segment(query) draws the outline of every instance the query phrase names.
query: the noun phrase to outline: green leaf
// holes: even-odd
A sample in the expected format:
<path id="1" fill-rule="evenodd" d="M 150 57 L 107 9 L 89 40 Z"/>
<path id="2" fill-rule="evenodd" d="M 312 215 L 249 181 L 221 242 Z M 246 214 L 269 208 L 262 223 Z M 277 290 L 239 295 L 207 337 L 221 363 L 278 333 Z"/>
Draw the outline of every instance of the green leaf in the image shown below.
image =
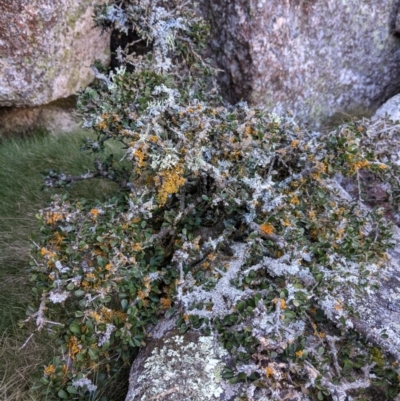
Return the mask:
<path id="1" fill-rule="evenodd" d="M 165 317 L 168 319 L 172 317 L 175 312 L 175 308 L 171 308 L 167 310 L 165 314 Z"/>
<path id="2" fill-rule="evenodd" d="M 80 335 L 81 333 L 81 328 L 79 324 L 75 323 L 74 323 L 69 326 L 69 330 L 74 334 L 76 335 Z"/>
<path id="3" fill-rule="evenodd" d="M 124 310 L 126 309 L 128 304 L 128 300 L 126 299 L 122 299 L 121 304 L 122 309 Z"/>
<path id="4" fill-rule="evenodd" d="M 68 386 L 67 388 L 67 392 L 71 394 L 77 394 L 77 392 L 78 392 L 76 388 L 72 386 Z"/>
<path id="5" fill-rule="evenodd" d="M 97 350 L 90 348 L 89 348 L 88 352 L 90 357 L 92 360 L 96 360 L 98 358 L 98 354 Z"/>
<path id="6" fill-rule="evenodd" d="M 57 394 L 60 399 L 68 399 L 69 397 L 67 393 L 63 390 L 59 390 L 59 392 Z"/>
<path id="7" fill-rule="evenodd" d="M 246 306 L 246 302 L 242 301 L 240 301 L 237 305 L 237 309 L 241 312 L 243 312 Z"/>
<path id="8" fill-rule="evenodd" d="M 90 330 L 93 330 L 93 324 L 91 320 L 89 318 L 85 323 L 87 328 Z"/>
<path id="9" fill-rule="evenodd" d="M 243 381 L 244 381 L 248 378 L 247 377 L 246 373 L 242 372 L 240 372 L 237 377 L 238 377 L 238 380 Z"/>

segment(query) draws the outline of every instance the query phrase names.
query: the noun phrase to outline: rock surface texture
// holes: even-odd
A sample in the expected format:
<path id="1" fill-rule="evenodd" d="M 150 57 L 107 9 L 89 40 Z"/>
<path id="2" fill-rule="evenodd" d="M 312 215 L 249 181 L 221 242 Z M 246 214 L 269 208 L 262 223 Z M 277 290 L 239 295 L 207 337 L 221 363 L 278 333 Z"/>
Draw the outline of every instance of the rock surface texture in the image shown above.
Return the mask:
<path id="1" fill-rule="evenodd" d="M 393 121 L 400 121 L 400 94 L 397 94 L 391 98 L 380 107 L 378 109 L 374 115 L 373 117 L 374 119 L 383 118 L 387 117 L 388 118 Z"/>
<path id="2" fill-rule="evenodd" d="M 231 385 L 221 378 L 223 368 L 227 360 L 228 354 L 212 336 L 205 336 L 197 332 L 190 332 L 181 335 L 174 328 L 174 321 L 166 321 L 159 324 L 152 332 L 152 337 L 147 343 L 146 347 L 142 349 L 131 368 L 130 385 L 126 401 L 148 401 L 152 400 L 175 401 L 189 400 L 194 401 L 226 401 L 234 399 L 240 387 L 239 385 Z"/>
<path id="3" fill-rule="evenodd" d="M 358 115 L 371 115 L 379 105 L 398 92 L 400 87 L 400 41 L 397 35 L 400 25 L 398 16 L 399 2 L 392 0 L 268 0 L 248 1 L 204 0 L 213 25 L 213 35 L 212 48 L 218 64 L 225 72 L 221 77 L 221 83 L 231 101 L 248 100 L 255 104 L 263 104 L 269 106 L 277 112 L 292 110 L 301 121 L 323 122 L 342 114 Z"/>
<path id="4" fill-rule="evenodd" d="M 28 134 L 40 130 L 44 130 L 54 134 L 72 132 L 80 129 L 80 119 L 76 112 L 76 101 L 73 96 L 69 98 L 58 100 L 42 106 L 17 108 L 18 107 L 10 107 L 0 108 L 0 138 L 5 137 L 10 137 L 14 135 Z"/>
<path id="5" fill-rule="evenodd" d="M 0 0 L 0 106 L 26 107 L 47 104 L 57 99 L 64 98 L 76 93 L 79 89 L 88 85 L 94 77 L 89 66 L 97 59 L 105 63 L 109 63 L 109 35 L 105 33 L 101 34 L 101 28 L 94 28 L 92 17 L 93 13 L 93 5 L 103 0 Z"/>

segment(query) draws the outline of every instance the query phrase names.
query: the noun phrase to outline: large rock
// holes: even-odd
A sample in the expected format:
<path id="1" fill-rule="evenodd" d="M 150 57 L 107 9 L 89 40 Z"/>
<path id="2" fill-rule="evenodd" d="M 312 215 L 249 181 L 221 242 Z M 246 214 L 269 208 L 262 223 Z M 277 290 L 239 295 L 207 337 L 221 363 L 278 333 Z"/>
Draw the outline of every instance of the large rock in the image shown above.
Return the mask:
<path id="1" fill-rule="evenodd" d="M 222 378 L 222 371 L 229 358 L 226 350 L 221 347 L 212 336 L 205 336 L 197 332 L 189 332 L 181 335 L 174 327 L 174 322 L 171 320 L 162 322 L 151 332 L 152 336 L 147 342 L 146 347 L 142 349 L 132 366 L 129 382 L 129 391 L 125 401 L 148 401 L 152 400 L 175 401 L 229 401 L 237 395 L 241 386 L 231 385 Z"/>
<path id="2" fill-rule="evenodd" d="M 12 106 L 21 107 L 42 105 L 75 94 L 79 89 L 87 86 L 93 78 L 90 66 L 97 58 L 104 63 L 108 63 L 110 58 L 109 45 L 109 34 L 101 33 L 101 28 L 94 28 L 93 17 L 93 5 L 105 0 L 0 0 L 0 106 Z"/>
<path id="3" fill-rule="evenodd" d="M 388 98 L 400 91 L 400 41 L 397 36 L 400 26 L 397 0 L 262 0 L 251 2 L 244 0 L 204 0 L 206 8 L 210 13 L 213 24 L 213 36 L 212 47 L 219 65 L 225 72 L 221 77 L 222 87 L 232 101 L 249 100 L 253 103 L 266 105 L 278 112 L 292 110 L 299 119 L 316 123 L 330 119 L 343 113 L 349 115 L 369 115 Z"/>
<path id="4" fill-rule="evenodd" d="M 129 381 L 129 390 L 125 401 L 241 401 L 243 395 L 247 395 L 249 401 L 265 401 L 269 399 L 256 396 L 256 387 L 249 383 L 232 384 L 222 378 L 224 366 L 232 364 L 232 358 L 213 336 L 206 336 L 199 332 L 191 331 L 181 334 L 175 329 L 173 320 L 167 320 L 159 323 L 152 331 L 151 336 L 146 345 L 139 353 L 132 366 Z M 308 397 L 293 388 L 285 391 L 281 400 L 292 401 L 310 401 Z"/>

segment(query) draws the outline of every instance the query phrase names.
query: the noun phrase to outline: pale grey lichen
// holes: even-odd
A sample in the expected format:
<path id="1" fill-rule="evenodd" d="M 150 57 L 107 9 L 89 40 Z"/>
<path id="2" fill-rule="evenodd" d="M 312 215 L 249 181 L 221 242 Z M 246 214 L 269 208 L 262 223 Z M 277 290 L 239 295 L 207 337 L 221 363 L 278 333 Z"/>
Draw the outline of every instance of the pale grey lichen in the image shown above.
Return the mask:
<path id="1" fill-rule="evenodd" d="M 61 303 L 65 301 L 68 298 L 69 294 L 68 292 L 64 292 L 52 291 L 51 293 L 50 291 L 49 300 L 53 303 Z"/>
<path id="2" fill-rule="evenodd" d="M 92 381 L 87 378 L 83 378 L 75 380 L 72 383 L 73 387 L 77 388 L 84 387 L 90 392 L 92 392 L 96 391 L 97 387 L 96 385 L 92 383 Z"/>

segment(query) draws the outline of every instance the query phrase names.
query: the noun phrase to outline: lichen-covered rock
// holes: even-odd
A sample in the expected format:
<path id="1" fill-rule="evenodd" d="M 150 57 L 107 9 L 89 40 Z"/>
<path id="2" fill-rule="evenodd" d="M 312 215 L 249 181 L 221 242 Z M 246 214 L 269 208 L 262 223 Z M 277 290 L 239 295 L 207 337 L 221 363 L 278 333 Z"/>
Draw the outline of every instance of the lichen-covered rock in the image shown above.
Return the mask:
<path id="1" fill-rule="evenodd" d="M 358 317 L 351 317 L 351 324 L 358 333 L 366 339 L 367 343 L 380 348 L 388 354 L 395 360 L 394 364 L 398 364 L 400 360 L 400 287 L 399 282 L 400 266 L 399 262 L 400 258 L 400 230 L 395 227 L 394 234 L 396 244 L 395 248 L 388 253 L 389 260 L 388 267 L 382 273 L 379 289 L 369 294 L 362 299 L 350 291 L 343 294 L 347 304 L 352 306 L 358 313 Z"/>
<path id="2" fill-rule="evenodd" d="M 76 93 L 79 89 L 85 87 L 92 81 L 93 75 L 90 66 L 97 58 L 106 64 L 109 60 L 109 34 L 105 33 L 101 34 L 101 28 L 94 28 L 92 17 L 94 4 L 102 2 L 102 0 L 64 0 L 60 1 L 38 0 L 29 1 L 25 0 L 0 0 L 0 106 L 12 106 L 21 107 L 43 105 L 60 98 L 64 98 Z"/>
<path id="3" fill-rule="evenodd" d="M 212 45 L 218 64 L 225 72 L 221 77 L 222 84 L 232 101 L 249 100 L 256 104 L 263 104 L 278 112 L 292 110 L 299 119 L 315 124 L 342 114 L 369 115 L 385 100 L 399 92 L 400 56 L 400 44 L 396 31 L 398 3 L 392 0 L 296 0 L 292 1 L 272 0 L 246 1 L 204 0 L 210 13 L 214 31 Z"/>
<path id="4" fill-rule="evenodd" d="M 232 385 L 222 379 L 222 370 L 229 358 L 227 351 L 222 348 L 213 336 L 205 336 L 198 332 L 188 332 L 181 335 L 174 327 L 173 321 L 167 321 L 160 324 L 153 330 L 152 335 L 145 348 L 142 349 L 132 366 L 130 380 L 130 386 L 126 401 L 148 401 L 152 400 L 175 401 L 189 400 L 194 401 L 212 401 L 233 400 L 241 385 Z"/>
<path id="5" fill-rule="evenodd" d="M 397 94 L 391 98 L 387 101 L 380 107 L 378 109 L 374 115 L 373 119 L 383 118 L 387 118 L 393 121 L 400 121 L 400 94 Z"/>

